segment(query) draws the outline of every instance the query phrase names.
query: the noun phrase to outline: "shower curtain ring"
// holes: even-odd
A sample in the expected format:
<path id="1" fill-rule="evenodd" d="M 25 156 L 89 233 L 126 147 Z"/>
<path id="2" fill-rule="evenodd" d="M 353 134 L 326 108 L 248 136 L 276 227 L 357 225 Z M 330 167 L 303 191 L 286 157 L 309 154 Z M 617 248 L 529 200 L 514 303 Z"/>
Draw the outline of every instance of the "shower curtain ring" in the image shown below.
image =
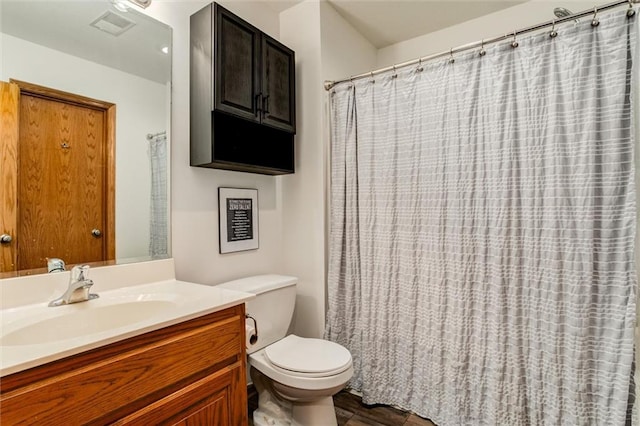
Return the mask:
<path id="1" fill-rule="evenodd" d="M 422 62 L 422 57 L 420 57 L 419 60 L 418 66 L 416 70 L 418 72 L 422 72 L 424 69 L 421 64 Z"/>
<path id="2" fill-rule="evenodd" d="M 600 23 L 598 19 L 597 18 L 597 7 L 594 7 L 594 13 L 593 18 L 591 22 L 591 26 L 593 27 L 597 27 L 599 24 Z"/>
<path id="3" fill-rule="evenodd" d="M 517 48 L 519 45 L 519 44 L 516 38 L 517 33 L 518 32 L 514 30 L 513 33 L 513 40 L 511 44 L 511 45 L 513 48 Z"/>
<path id="4" fill-rule="evenodd" d="M 486 55 L 486 50 L 484 48 L 484 41 L 482 38 L 481 43 L 481 48 L 479 52 L 479 56 L 481 56 L 481 57 Z"/>
<path id="5" fill-rule="evenodd" d="M 456 61 L 455 60 L 453 56 L 453 48 L 451 48 L 450 51 L 450 57 L 448 62 L 451 64 L 452 64 Z"/>
<path id="6" fill-rule="evenodd" d="M 398 77 L 397 76 L 396 66 L 394 63 L 393 68 L 393 75 L 390 77 L 394 79 Z"/>
<path id="7" fill-rule="evenodd" d="M 375 81 L 373 71 L 370 71 L 370 79 L 371 77 L 370 83 L 375 83 Z"/>
<path id="8" fill-rule="evenodd" d="M 549 36 L 552 38 L 555 38 L 558 34 L 556 30 L 555 31 L 555 26 L 556 20 L 554 19 L 552 23 L 552 28 L 550 34 L 549 32 Z"/>
<path id="9" fill-rule="evenodd" d="M 633 4 L 632 0 L 628 0 L 629 5 L 629 9 L 628 9 L 626 14 L 628 18 L 632 17 L 635 15 L 635 11 L 633 8 Z"/>

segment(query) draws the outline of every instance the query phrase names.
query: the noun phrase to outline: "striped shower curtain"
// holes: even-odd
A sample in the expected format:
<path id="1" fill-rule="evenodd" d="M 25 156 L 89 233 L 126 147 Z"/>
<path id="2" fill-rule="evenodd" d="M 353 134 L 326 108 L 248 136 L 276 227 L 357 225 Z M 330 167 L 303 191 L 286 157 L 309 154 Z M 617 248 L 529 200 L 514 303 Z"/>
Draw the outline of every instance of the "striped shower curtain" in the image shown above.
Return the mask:
<path id="1" fill-rule="evenodd" d="M 636 83 L 631 76 L 637 21 L 618 11 L 599 15 L 600 25 L 594 28 L 587 20 L 557 28 L 557 37 L 544 33 L 519 38 L 515 49 L 509 41 L 486 46 L 486 56 L 470 51 L 450 60 L 436 60 L 369 78 L 338 84 L 330 94 L 331 120 L 331 217 L 326 337 L 347 347 L 354 357 L 355 374 L 350 386 L 362 392 L 364 402 L 396 405 L 430 418 L 440 426 L 479 425 L 624 425 L 632 402 L 635 316 L 636 309 L 634 144 L 631 97 Z"/>

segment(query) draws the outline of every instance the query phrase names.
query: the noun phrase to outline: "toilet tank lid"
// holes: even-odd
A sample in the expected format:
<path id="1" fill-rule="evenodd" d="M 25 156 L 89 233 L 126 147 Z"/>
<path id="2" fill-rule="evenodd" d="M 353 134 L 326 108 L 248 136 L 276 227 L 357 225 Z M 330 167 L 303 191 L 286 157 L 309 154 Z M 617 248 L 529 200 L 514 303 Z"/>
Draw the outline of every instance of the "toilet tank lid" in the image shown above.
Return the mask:
<path id="1" fill-rule="evenodd" d="M 280 288 L 296 285 L 298 280 L 297 277 L 272 274 L 260 275 L 243 278 L 219 284 L 218 287 L 241 291 L 248 293 L 259 294 Z"/>

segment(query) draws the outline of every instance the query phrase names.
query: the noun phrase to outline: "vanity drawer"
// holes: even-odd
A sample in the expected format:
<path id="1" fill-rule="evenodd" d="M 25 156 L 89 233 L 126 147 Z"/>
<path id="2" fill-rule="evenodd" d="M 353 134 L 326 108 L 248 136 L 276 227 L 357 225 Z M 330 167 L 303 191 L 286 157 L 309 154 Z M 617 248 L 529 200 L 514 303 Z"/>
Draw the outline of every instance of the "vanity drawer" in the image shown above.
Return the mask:
<path id="1" fill-rule="evenodd" d="M 240 385 L 244 386 L 244 381 L 241 375 L 242 371 L 240 361 L 198 381 L 112 424 L 112 426 L 139 425 L 236 425 L 240 426 L 246 424 L 247 418 L 246 402 L 236 397 L 241 394 L 235 390 Z"/>
<path id="2" fill-rule="evenodd" d="M 134 412 L 232 364 L 240 362 L 244 371 L 244 304 L 232 308 L 116 343 L 23 372 L 2 378 L 0 401 L 2 423 L 14 425 L 21 424 L 104 424 L 114 421 Z"/>

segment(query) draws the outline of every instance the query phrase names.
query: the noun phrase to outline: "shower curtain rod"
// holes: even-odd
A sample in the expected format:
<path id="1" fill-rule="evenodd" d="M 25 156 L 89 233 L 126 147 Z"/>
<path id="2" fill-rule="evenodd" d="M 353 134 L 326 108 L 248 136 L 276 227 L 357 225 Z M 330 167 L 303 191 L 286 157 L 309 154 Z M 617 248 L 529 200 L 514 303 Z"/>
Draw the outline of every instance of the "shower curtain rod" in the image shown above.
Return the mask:
<path id="1" fill-rule="evenodd" d="M 166 135 L 166 131 L 161 131 L 163 132 L 160 132 L 153 134 L 150 133 L 146 135 L 147 140 L 150 140 L 154 138 L 159 136 Z"/>
<path id="2" fill-rule="evenodd" d="M 553 27 L 557 24 L 583 17 L 593 15 L 595 20 L 598 12 L 624 5 L 630 5 L 627 14 L 630 17 L 636 13 L 633 8 L 633 4 L 640 2 L 640 0 L 620 0 L 587 10 L 525 28 L 517 30 L 507 34 L 462 45 L 443 52 L 438 53 L 422 57 L 353 76 L 340 80 L 334 81 L 326 80 L 323 87 L 328 91 L 336 85 L 344 82 L 351 81 L 367 77 L 373 77 L 374 75 L 419 63 L 440 57 L 448 55 L 452 56 L 456 53 L 504 40 L 510 38 L 514 39 L 515 47 L 517 47 L 516 35 L 536 31 L 548 27 Z"/>

